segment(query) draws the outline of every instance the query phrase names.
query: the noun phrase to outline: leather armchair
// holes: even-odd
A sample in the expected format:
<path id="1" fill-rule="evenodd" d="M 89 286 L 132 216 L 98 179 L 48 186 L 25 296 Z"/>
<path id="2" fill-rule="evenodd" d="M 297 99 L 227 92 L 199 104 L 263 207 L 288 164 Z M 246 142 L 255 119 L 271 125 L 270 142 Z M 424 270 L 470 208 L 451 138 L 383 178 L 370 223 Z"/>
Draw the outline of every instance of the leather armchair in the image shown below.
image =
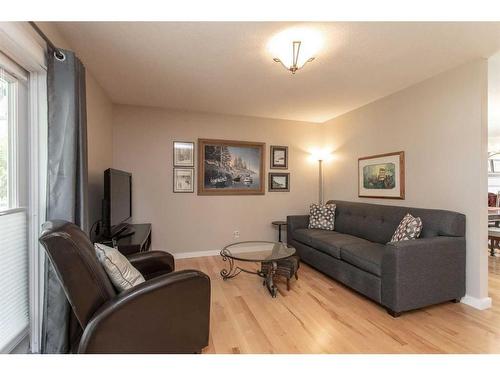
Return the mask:
<path id="1" fill-rule="evenodd" d="M 83 331 L 77 353 L 198 353 L 208 344 L 210 315 L 210 279 L 206 274 L 195 270 L 174 271 L 175 266 L 173 256 L 159 250 L 129 255 L 130 262 L 145 276 L 146 281 L 121 293 L 117 293 L 97 259 L 92 244 L 86 235 L 76 225 L 63 221 L 52 221 L 44 224 L 40 240 L 60 279 L 67 297 Z"/>
<path id="2" fill-rule="evenodd" d="M 128 255 L 127 258 L 131 263 L 143 276 L 147 280 L 166 274 L 173 272 L 175 268 L 175 264 L 173 256 L 171 254 L 161 251 L 149 251 L 145 252 L 141 252 Z"/>

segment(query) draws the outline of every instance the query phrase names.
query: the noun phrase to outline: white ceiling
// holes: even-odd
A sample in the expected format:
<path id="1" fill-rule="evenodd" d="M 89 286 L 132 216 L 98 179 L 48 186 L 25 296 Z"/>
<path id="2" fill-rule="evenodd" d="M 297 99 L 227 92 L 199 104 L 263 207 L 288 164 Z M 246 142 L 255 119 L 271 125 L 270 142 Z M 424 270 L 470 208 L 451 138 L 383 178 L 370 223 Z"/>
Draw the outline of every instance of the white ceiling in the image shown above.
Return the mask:
<path id="1" fill-rule="evenodd" d="M 232 22 L 69 22 L 56 24 L 86 65 L 115 103 L 161 107 L 188 110 L 308 121 L 322 122 L 470 60 L 490 56 L 500 49 L 500 23 L 402 23 L 334 22 L 328 23 Z M 325 45 L 314 61 L 308 64 L 294 76 L 273 61 L 266 48 L 267 41 L 276 33 L 286 28 L 303 24 L 318 29 L 324 34 Z"/>

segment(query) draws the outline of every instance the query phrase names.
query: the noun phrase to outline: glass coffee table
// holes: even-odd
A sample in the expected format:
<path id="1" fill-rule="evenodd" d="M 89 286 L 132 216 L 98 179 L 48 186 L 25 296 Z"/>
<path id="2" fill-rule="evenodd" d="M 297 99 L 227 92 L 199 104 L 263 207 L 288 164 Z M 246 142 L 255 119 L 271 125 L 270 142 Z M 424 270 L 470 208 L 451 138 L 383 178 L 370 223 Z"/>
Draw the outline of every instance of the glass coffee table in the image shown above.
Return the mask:
<path id="1" fill-rule="evenodd" d="M 278 242 L 258 241 L 246 241 L 231 244 L 223 248 L 220 253 L 223 260 L 228 262 L 229 269 L 222 269 L 220 273 L 224 281 L 225 280 L 233 278 L 242 272 L 254 274 L 264 278 L 263 285 L 265 285 L 273 297 L 277 297 L 277 289 L 273 281 L 273 277 L 276 271 L 278 261 L 286 259 L 294 255 L 296 251 L 294 247 L 288 247 L 282 243 Z M 235 261 L 255 263 L 264 263 L 269 266 L 254 271 L 243 268 L 239 266 L 235 265 Z"/>

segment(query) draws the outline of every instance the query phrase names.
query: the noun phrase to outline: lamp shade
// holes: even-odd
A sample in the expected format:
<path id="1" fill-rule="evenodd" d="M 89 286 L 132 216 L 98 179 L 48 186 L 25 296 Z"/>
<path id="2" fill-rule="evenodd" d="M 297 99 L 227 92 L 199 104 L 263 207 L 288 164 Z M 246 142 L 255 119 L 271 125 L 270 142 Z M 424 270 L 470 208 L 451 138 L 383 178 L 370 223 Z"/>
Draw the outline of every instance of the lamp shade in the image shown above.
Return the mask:
<path id="1" fill-rule="evenodd" d="M 326 149 L 315 149 L 311 151 L 311 157 L 313 160 L 320 161 L 326 161 L 331 160 L 332 156 L 332 154 L 330 150 Z"/>

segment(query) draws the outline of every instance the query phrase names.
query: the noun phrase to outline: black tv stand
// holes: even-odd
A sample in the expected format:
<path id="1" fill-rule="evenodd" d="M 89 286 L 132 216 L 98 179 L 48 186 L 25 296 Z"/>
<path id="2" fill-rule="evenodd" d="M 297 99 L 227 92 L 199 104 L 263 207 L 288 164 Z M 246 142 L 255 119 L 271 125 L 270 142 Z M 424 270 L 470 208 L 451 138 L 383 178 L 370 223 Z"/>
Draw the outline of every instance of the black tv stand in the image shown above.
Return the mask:
<path id="1" fill-rule="evenodd" d="M 129 227 L 128 227 L 121 231 L 113 237 L 113 239 L 118 240 L 132 235 L 135 234 L 135 230 L 133 228 Z"/>
<path id="2" fill-rule="evenodd" d="M 144 224 L 127 224 L 125 228 L 126 232 L 122 230 L 120 234 L 113 237 L 116 243 L 117 248 L 122 254 L 127 255 L 139 252 L 148 251 L 151 245 L 151 230 L 152 226 L 149 222 Z M 113 247 L 113 239 L 103 237 L 96 239 L 96 241 Z"/>
<path id="3" fill-rule="evenodd" d="M 112 228 L 111 233 L 113 233 L 109 236 L 111 239 L 115 239 L 119 237 L 120 237 L 121 234 L 126 231 L 130 231 L 130 224 L 126 223 L 120 223 Z"/>

